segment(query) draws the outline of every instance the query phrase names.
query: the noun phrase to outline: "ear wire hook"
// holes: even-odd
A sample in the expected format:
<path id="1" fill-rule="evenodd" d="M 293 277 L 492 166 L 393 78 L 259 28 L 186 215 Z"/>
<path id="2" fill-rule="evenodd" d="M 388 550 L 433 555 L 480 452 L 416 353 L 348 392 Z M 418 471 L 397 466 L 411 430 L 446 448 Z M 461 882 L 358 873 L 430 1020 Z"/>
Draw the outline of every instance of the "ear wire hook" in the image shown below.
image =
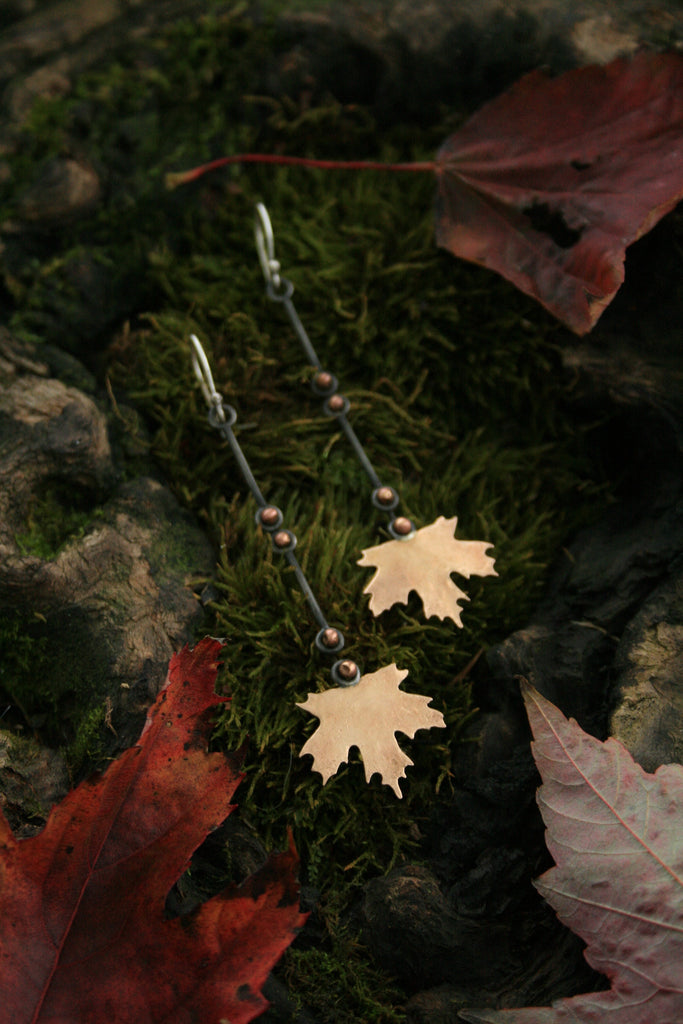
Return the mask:
<path id="1" fill-rule="evenodd" d="M 198 380 L 204 397 L 210 410 L 214 411 L 217 418 L 220 422 L 225 422 L 225 416 L 222 396 L 216 390 L 209 362 L 201 343 L 193 333 L 190 338 L 193 347 L 192 360 L 193 369 Z"/>
<path id="2" fill-rule="evenodd" d="M 258 202 L 255 209 L 254 232 L 258 256 L 266 284 L 276 292 L 280 289 L 281 284 L 280 271 L 280 263 L 275 259 L 274 242 L 274 235 L 270 218 L 265 204 Z"/>

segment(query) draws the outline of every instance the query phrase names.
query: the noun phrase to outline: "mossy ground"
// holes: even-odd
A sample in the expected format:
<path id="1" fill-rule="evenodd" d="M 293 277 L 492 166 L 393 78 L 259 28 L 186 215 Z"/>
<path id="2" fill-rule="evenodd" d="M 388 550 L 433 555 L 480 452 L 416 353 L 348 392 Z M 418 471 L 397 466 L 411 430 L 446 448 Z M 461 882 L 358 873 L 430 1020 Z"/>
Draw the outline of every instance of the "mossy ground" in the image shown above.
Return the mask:
<path id="1" fill-rule="evenodd" d="M 264 83 L 278 37 L 273 27 L 223 12 L 171 27 L 166 35 L 80 82 L 70 99 L 38 105 L 16 168 L 26 175 L 44 158 L 76 148 L 102 173 L 108 196 L 94 217 L 65 228 L 59 250 L 47 264 L 28 266 L 4 283 L 16 301 L 12 325 L 17 334 L 51 338 L 79 351 L 79 289 L 71 287 L 73 264 L 85 253 L 108 271 L 113 291 L 130 281 L 141 315 L 125 327 L 103 319 L 102 340 L 117 336 L 98 363 L 117 402 L 134 406 L 151 438 L 151 450 L 181 501 L 203 521 L 216 545 L 215 597 L 204 630 L 226 638 L 221 684 L 233 699 L 217 725 L 214 744 L 231 748 L 248 741 L 240 810 L 269 846 L 284 846 L 288 827 L 293 829 L 307 883 L 319 891 L 327 946 L 306 949 L 306 941 L 285 959 L 286 978 L 321 1020 L 397 1020 L 399 998 L 389 984 L 372 1012 L 369 993 L 382 986 L 353 939 L 338 923 L 338 913 L 364 878 L 418 853 L 420 826 L 435 799 L 448 796 L 462 731 L 474 712 L 466 669 L 478 652 L 524 624 L 540 595 L 549 565 L 567 537 L 603 503 L 604 493 L 588 454 L 591 425 L 570 412 L 557 354 L 562 332 L 545 313 L 502 281 L 435 248 L 432 205 L 434 184 L 429 175 L 400 175 L 247 167 L 230 169 L 168 194 L 163 176 L 225 153 L 254 150 L 346 158 L 427 159 L 466 111 L 442 111 L 440 118 L 379 129 L 369 108 L 342 105 L 332 95 L 267 95 Z M 300 560 L 328 620 L 343 627 L 351 653 L 368 671 L 394 660 L 410 672 L 407 689 L 432 695 L 449 729 L 419 735 L 405 747 L 414 761 L 400 802 L 375 778 L 367 786 L 357 757 L 324 787 L 297 753 L 316 724 L 294 705 L 328 682 L 312 644 L 316 628 L 296 582 L 254 526 L 255 507 L 227 448 L 210 428 L 192 375 L 188 334 L 196 331 L 209 354 L 218 388 L 238 412 L 237 434 L 261 487 L 298 535 Z M 458 536 L 492 542 L 500 577 L 468 581 L 463 630 L 423 616 L 417 597 L 374 620 L 362 592 L 370 574 L 354 565 L 361 549 L 385 537 L 363 471 L 307 386 L 309 369 L 281 309 L 266 299 L 252 234 L 253 203 L 262 200 L 271 212 L 282 271 L 294 283 L 296 307 L 324 364 L 338 375 L 352 404 L 351 420 L 381 478 L 400 490 L 403 511 L 424 526 L 440 514 L 459 517 Z M 14 198 L 5 188 L 5 212 Z"/>
<path id="2" fill-rule="evenodd" d="M 90 494 L 79 495 L 77 487 L 65 488 L 52 481 L 48 481 L 35 503 L 28 511 L 24 530 L 15 537 L 20 552 L 25 555 L 32 555 L 45 560 L 51 560 L 69 543 L 82 536 L 95 519 L 100 518 L 100 511 L 92 507 L 93 503 Z"/>

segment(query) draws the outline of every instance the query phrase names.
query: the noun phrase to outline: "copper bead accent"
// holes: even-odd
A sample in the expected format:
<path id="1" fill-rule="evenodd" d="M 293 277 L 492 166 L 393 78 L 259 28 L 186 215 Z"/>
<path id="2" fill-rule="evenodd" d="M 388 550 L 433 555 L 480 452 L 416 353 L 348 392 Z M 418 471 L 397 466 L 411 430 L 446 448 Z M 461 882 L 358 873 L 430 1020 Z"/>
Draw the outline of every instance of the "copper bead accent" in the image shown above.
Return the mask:
<path id="1" fill-rule="evenodd" d="M 273 537 L 273 542 L 277 548 L 285 548 L 289 546 L 291 542 L 291 536 L 287 530 L 279 530 Z"/>
<path id="2" fill-rule="evenodd" d="M 335 394 L 329 398 L 327 405 L 329 410 L 334 413 L 342 412 L 345 407 L 345 401 L 343 396 L 339 394 Z"/>
<path id="3" fill-rule="evenodd" d="M 275 525 L 279 518 L 279 513 L 277 508 L 271 506 L 267 506 L 262 509 L 260 513 L 260 519 L 262 524 L 266 527 L 271 527 Z"/>
<path id="4" fill-rule="evenodd" d="M 336 629 L 329 627 L 322 632 L 322 643 L 329 648 L 334 648 L 338 645 L 340 638 L 339 632 Z"/>
<path id="5" fill-rule="evenodd" d="M 345 660 L 339 663 L 337 669 L 339 676 L 343 679 L 349 681 L 354 679 L 358 671 L 358 667 L 355 662 L 349 659 L 350 660 Z"/>
<path id="6" fill-rule="evenodd" d="M 413 524 L 409 518 L 401 516 L 395 519 L 392 524 L 394 531 L 401 536 L 407 536 L 413 529 Z"/>
<path id="7" fill-rule="evenodd" d="M 320 371 L 315 375 L 314 380 L 316 387 L 322 391 L 326 391 L 331 388 L 333 381 L 332 374 L 326 371 Z"/>
<path id="8" fill-rule="evenodd" d="M 394 491 L 389 486 L 382 486 L 377 490 L 376 495 L 378 501 L 383 505 L 390 505 L 394 499 Z"/>

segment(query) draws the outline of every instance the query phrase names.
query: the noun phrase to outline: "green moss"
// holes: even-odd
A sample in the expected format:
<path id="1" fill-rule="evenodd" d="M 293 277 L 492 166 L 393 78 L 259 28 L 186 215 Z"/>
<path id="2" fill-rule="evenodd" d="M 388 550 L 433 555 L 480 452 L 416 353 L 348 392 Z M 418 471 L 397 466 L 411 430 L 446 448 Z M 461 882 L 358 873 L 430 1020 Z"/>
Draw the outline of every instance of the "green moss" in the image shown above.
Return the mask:
<path id="1" fill-rule="evenodd" d="M 31 724 L 32 710 L 26 699 L 32 678 L 50 680 L 48 668 L 49 660 L 48 646 L 45 637 L 38 635 L 37 630 L 42 624 L 38 617 L 27 620 L 18 614 L 5 611 L 0 617 L 0 691 L 14 704 L 19 708 L 27 722 Z"/>
<path id="2" fill-rule="evenodd" d="M 22 729 L 29 729 L 45 746 L 63 749 L 73 775 L 88 761 L 91 765 L 97 762 L 99 747 L 95 736 L 103 721 L 107 703 L 103 684 L 109 665 L 109 654 L 104 643 L 90 649 L 88 659 L 84 661 L 82 655 L 89 632 L 86 612 L 75 603 L 46 616 L 39 612 L 0 610 L 0 697 L 8 704 L 8 720 Z"/>
<path id="3" fill-rule="evenodd" d="M 107 708 L 106 703 L 102 703 L 89 708 L 82 716 L 79 721 L 73 738 L 66 747 L 64 752 L 72 776 L 78 776 L 84 764 L 96 762 L 102 757 L 102 729 L 105 722 Z"/>
<path id="4" fill-rule="evenodd" d="M 89 664 L 79 669 L 78 660 L 66 657 L 58 664 L 52 655 L 54 630 L 61 628 L 39 614 L 29 617 L 15 613 L 6 612 L 0 616 L 0 694 L 8 702 L 9 722 L 20 724 L 21 729 L 27 728 L 47 746 L 62 746 L 71 774 L 75 777 L 86 762 L 95 763 L 100 755 L 101 745 L 98 739 L 106 716 L 106 701 L 100 697 L 95 704 L 98 659 L 94 656 Z M 12 743 L 21 744 L 21 733 L 13 737 Z M 30 745 L 22 748 L 25 752 L 34 748 Z"/>
<path id="5" fill-rule="evenodd" d="M 251 212 L 214 211 L 216 239 L 208 239 L 182 264 L 160 254 L 157 264 L 175 307 L 159 314 L 119 352 L 113 380 L 126 383 L 155 426 L 153 447 L 182 498 L 207 522 L 220 553 L 213 631 L 228 638 L 222 683 L 234 698 L 218 726 L 217 739 L 232 747 L 248 739 L 247 778 L 241 793 L 270 844 L 281 844 L 290 823 L 306 862 L 314 846 L 327 851 L 327 884 L 335 885 L 336 872 L 355 875 L 384 869 L 411 850 L 414 827 L 438 789 L 447 793 L 461 726 L 470 712 L 468 683 L 453 683 L 476 653 L 525 623 L 541 592 L 548 564 L 565 538 L 601 501 L 586 454 L 584 427 L 568 418 L 555 347 L 557 328 L 503 282 L 434 251 L 424 183 L 346 178 L 330 180 L 297 172 L 275 173 L 270 201 L 284 271 L 296 282 L 298 306 L 320 355 L 348 384 L 352 421 L 380 475 L 399 489 L 405 510 L 422 526 L 441 514 L 459 516 L 459 535 L 494 542 L 500 578 L 468 581 L 464 631 L 423 617 L 417 598 L 374 620 L 361 591 L 371 575 L 354 566 L 361 550 L 381 537 L 381 519 L 368 503 L 369 485 L 356 461 L 305 385 L 308 372 L 291 329 L 265 297 L 256 258 L 245 267 L 243 252 L 251 233 Z M 187 335 L 197 330 L 210 353 L 218 387 L 238 411 L 237 434 L 265 495 L 280 506 L 299 539 L 298 554 L 327 618 L 344 629 L 353 655 L 369 670 L 393 660 L 410 670 L 410 689 L 433 695 L 449 724 L 448 734 L 421 734 L 407 747 L 416 762 L 400 805 L 376 779 L 367 787 L 356 762 L 324 786 L 297 753 L 316 724 L 295 706 L 311 690 L 326 685 L 324 668 L 311 651 L 315 625 L 295 582 L 254 528 L 254 506 L 227 447 L 209 427 L 191 375 Z"/>
<path id="6" fill-rule="evenodd" d="M 317 949 L 304 950 L 292 949 L 285 956 L 281 970 L 295 1002 L 302 1006 L 315 1006 L 316 1020 L 323 1024 L 356 1024 L 361 1021 L 365 1024 L 400 1024 L 406 1018 L 399 1006 L 405 997 L 398 987 L 392 986 L 383 973 L 369 963 L 366 949 L 348 940 L 337 941 L 333 951 Z"/>
<path id="7" fill-rule="evenodd" d="M 39 498 L 32 504 L 28 511 L 25 529 L 14 537 L 21 554 L 34 556 L 46 560 L 52 560 L 70 542 L 82 536 L 94 520 L 101 517 L 101 510 L 93 508 L 92 496 L 87 492 L 79 493 L 78 488 L 72 484 L 67 487 L 55 481 L 48 482 Z"/>
<path id="8" fill-rule="evenodd" d="M 122 336 L 112 357 L 111 378 L 148 417 L 153 450 L 183 502 L 205 520 L 220 553 L 211 631 L 228 637 L 222 681 L 233 700 L 218 724 L 216 741 L 232 747 L 248 739 L 247 776 L 241 795 L 269 844 L 282 844 L 290 824 L 307 865 L 313 847 L 326 850 L 327 882 L 385 868 L 414 849 L 415 826 L 437 790 L 447 792 L 461 727 L 471 713 L 468 681 L 453 683 L 477 652 L 523 624 L 540 595 L 549 562 L 565 539 L 602 501 L 587 454 L 586 426 L 569 417 L 557 350 L 561 332 L 548 316 L 504 282 L 434 248 L 431 177 L 322 172 L 245 166 L 185 188 L 173 222 L 148 246 L 148 274 L 162 297 L 142 328 Z M 344 627 L 352 653 L 368 671 L 393 659 L 410 670 L 409 688 L 433 695 L 449 724 L 448 733 L 420 734 L 408 747 L 415 762 L 401 804 L 376 780 L 365 787 L 360 763 L 345 768 L 324 787 L 297 753 L 316 724 L 294 705 L 326 681 L 311 647 L 316 627 L 295 582 L 253 527 L 254 507 L 229 452 L 209 426 L 191 374 L 187 336 L 198 332 L 210 355 L 218 388 L 238 412 L 238 436 L 264 493 L 281 507 L 299 538 L 298 552 L 327 619 Z M 500 578 L 469 581 L 464 630 L 423 618 L 417 598 L 374 620 L 361 592 L 370 575 L 354 566 L 361 550 L 382 536 L 361 468 L 306 386 L 309 370 L 281 310 L 267 301 L 252 239 L 253 203 L 265 198 L 273 219 L 278 257 L 295 286 L 298 310 L 324 363 L 338 373 L 352 402 L 352 421 L 381 477 L 401 490 L 403 509 L 422 526 L 439 514 L 459 516 L 459 535 L 494 542 Z M 423 158 L 432 151 L 445 127 L 379 133 L 369 111 L 328 100 L 306 109 L 287 97 L 255 103 L 238 93 L 233 62 L 222 114 L 213 107 L 212 68 L 222 45 L 220 31 L 208 39 L 197 33 L 193 41 L 206 60 L 201 74 L 162 63 L 164 79 L 150 103 L 169 102 L 180 81 L 194 104 L 202 101 L 226 135 L 220 151 L 285 148 L 322 155 Z M 174 144 L 174 169 L 199 161 L 194 128 L 179 139 L 179 111 L 149 174 L 156 182 Z M 106 98 L 118 110 L 139 85 L 115 77 Z M 270 41 L 254 32 L 244 38 L 250 60 Z M 186 36 L 180 28 L 163 45 L 171 47 Z"/>

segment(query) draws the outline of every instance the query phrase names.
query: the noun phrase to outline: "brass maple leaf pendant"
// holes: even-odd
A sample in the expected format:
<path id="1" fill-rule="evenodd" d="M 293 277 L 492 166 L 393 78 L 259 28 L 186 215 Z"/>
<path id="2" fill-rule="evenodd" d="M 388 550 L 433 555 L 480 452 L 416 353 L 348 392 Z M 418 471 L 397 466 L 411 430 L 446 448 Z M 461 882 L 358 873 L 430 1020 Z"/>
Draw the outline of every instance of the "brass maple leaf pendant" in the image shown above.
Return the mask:
<path id="1" fill-rule="evenodd" d="M 362 676 L 355 686 L 331 688 L 321 693 L 308 694 L 306 702 L 296 704 L 319 719 L 320 724 L 301 750 L 300 755 L 313 754 L 313 770 L 320 773 L 324 784 L 348 758 L 350 748 L 355 745 L 361 751 L 367 783 L 376 771 L 381 775 L 383 783 L 391 787 L 398 798 L 402 798 L 398 779 L 405 777 L 405 767 L 414 764 L 399 746 L 394 735 L 397 730 L 412 738 L 419 729 L 446 727 L 441 712 L 428 706 L 432 697 L 403 692 L 398 687 L 408 673 L 393 663 L 374 672 Z"/>
<path id="2" fill-rule="evenodd" d="M 488 542 L 457 540 L 454 535 L 458 517 L 448 519 L 441 515 L 431 524 L 402 539 L 391 540 L 363 550 L 359 565 L 376 567 L 377 571 L 363 591 L 370 594 L 370 610 L 376 615 L 398 603 L 406 603 L 411 590 L 415 590 L 422 598 L 425 616 L 435 615 L 441 619 L 451 618 L 458 627 L 462 627 L 460 602 L 470 598 L 451 580 L 451 573 L 455 572 L 468 578 L 472 575 L 496 575 L 493 558 L 485 553 L 492 545 Z"/>

